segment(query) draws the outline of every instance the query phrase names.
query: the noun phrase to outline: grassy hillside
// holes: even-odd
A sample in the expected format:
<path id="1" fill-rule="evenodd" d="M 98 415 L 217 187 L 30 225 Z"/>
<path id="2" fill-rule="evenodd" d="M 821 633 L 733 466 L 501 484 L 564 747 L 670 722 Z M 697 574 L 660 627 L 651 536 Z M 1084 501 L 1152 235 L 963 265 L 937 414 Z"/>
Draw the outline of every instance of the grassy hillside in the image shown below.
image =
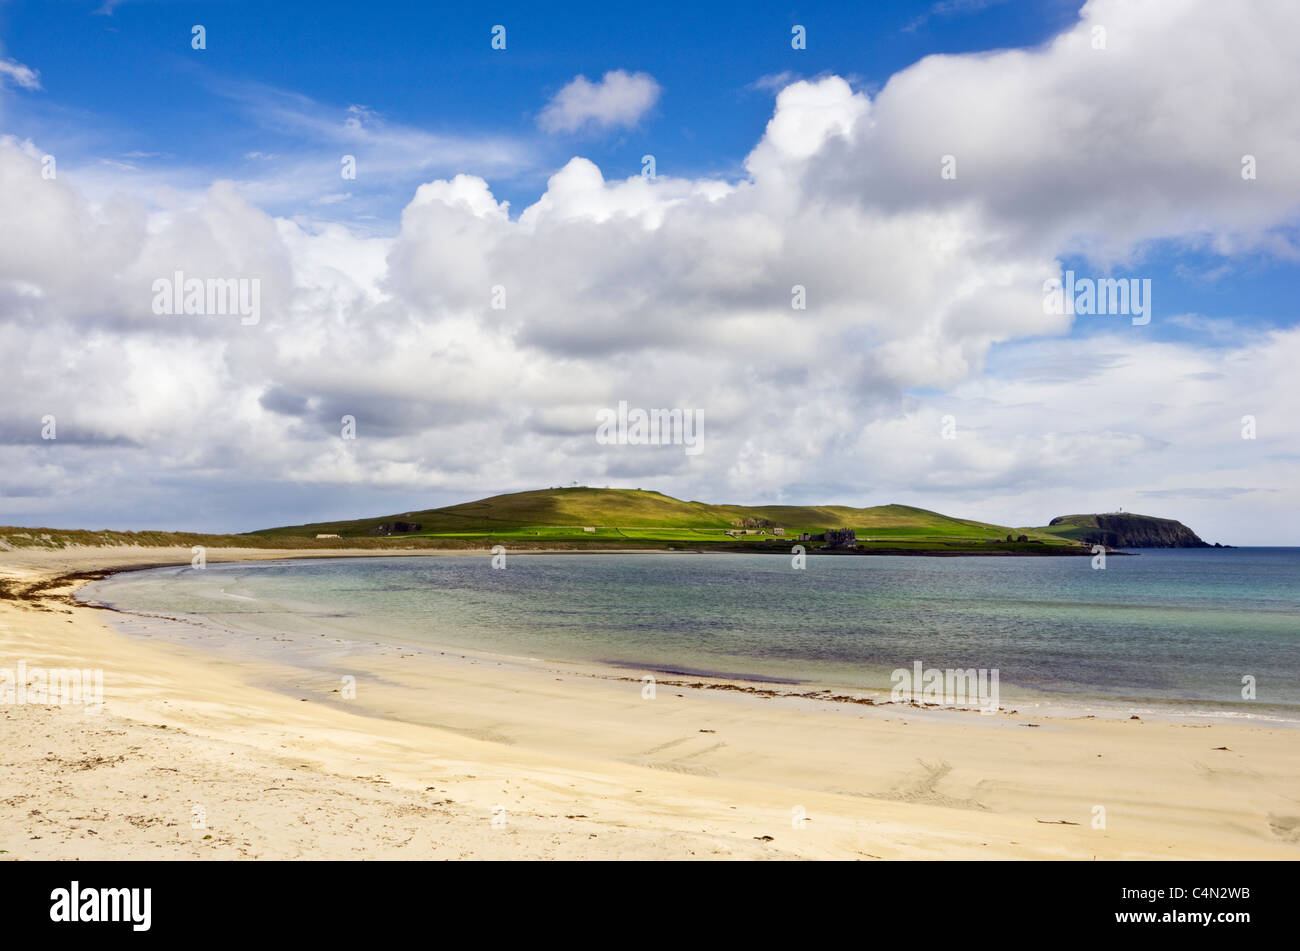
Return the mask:
<path id="1" fill-rule="evenodd" d="M 1032 542 L 1057 546 L 1073 544 L 1069 540 L 1035 529 L 1017 529 L 954 518 L 912 506 L 890 505 L 861 508 L 838 506 L 737 506 L 678 500 L 654 491 L 573 487 L 513 493 L 436 509 L 396 513 L 381 517 L 273 528 L 252 533 L 261 538 L 313 538 L 318 534 L 337 534 L 346 539 L 374 538 L 377 531 L 398 521 L 421 526 L 393 537 L 507 541 L 513 540 L 595 542 L 668 542 L 727 545 L 775 539 L 774 528 L 784 528 L 784 539 L 841 527 L 855 528 L 860 542 L 881 546 L 912 548 L 979 545 L 1023 534 Z M 739 539 L 728 537 L 726 531 L 748 529 L 752 534 Z"/>
<path id="2" fill-rule="evenodd" d="M 1082 543 L 1097 527 L 1096 515 L 1074 515 L 1064 517 L 1056 524 L 1042 527 L 1040 531 Z"/>
<path id="3" fill-rule="evenodd" d="M 988 553 L 1085 551 L 1073 524 L 1039 528 L 1013 528 L 957 518 L 912 506 L 886 505 L 863 508 L 840 506 L 758 506 L 716 505 L 676 499 L 654 491 L 573 487 L 513 493 L 445 507 L 362 519 L 281 527 L 236 535 L 159 532 L 82 531 L 0 527 L 0 550 L 81 546 L 190 546 L 312 549 L 355 548 L 480 549 L 500 542 L 514 548 L 652 549 L 683 548 L 710 550 L 788 550 L 802 533 L 816 534 L 843 527 L 855 529 L 860 550 Z"/>

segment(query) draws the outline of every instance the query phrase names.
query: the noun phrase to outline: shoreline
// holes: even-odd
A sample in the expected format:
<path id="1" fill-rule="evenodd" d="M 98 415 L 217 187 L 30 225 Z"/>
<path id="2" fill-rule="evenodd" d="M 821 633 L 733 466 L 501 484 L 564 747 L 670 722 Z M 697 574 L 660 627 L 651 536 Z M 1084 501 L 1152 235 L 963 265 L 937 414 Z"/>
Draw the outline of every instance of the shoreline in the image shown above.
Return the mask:
<path id="1" fill-rule="evenodd" d="M 622 661 L 567 657 L 526 658 L 513 652 L 388 634 L 385 641 L 375 641 L 372 646 L 420 653 L 467 653 L 487 662 L 528 663 L 543 669 L 620 682 L 641 682 L 646 674 L 654 675 L 659 685 L 686 689 L 739 692 L 767 698 L 793 698 L 825 703 L 840 703 L 937 713 L 978 714 L 976 707 L 890 699 L 890 685 L 866 686 L 840 679 L 814 679 L 743 672 L 671 667 L 648 661 Z M 1172 723 L 1224 723 L 1265 724 L 1285 729 L 1300 728 L 1300 717 L 1290 707 L 1264 708 L 1257 712 L 1245 712 L 1235 708 L 1213 709 L 1220 701 L 1077 693 L 1045 693 L 1010 682 L 1002 684 L 1003 692 L 1012 694 L 992 716 L 1020 715 L 1070 719 L 1089 718 L 1123 720 L 1134 717 Z M 124 616 L 220 629 L 222 623 L 202 614 L 190 617 L 136 612 L 73 595 L 71 602 L 97 610 L 106 610 Z M 125 568 L 75 573 L 54 581 L 84 584 L 124 573 L 185 566 L 166 563 L 129 565 Z M 466 556 L 491 553 L 487 551 L 442 551 L 434 554 Z M 536 550 L 520 554 L 584 554 L 570 550 L 549 551 Z M 312 558 L 345 559 L 348 555 L 308 556 Z M 246 629 L 227 632 L 252 636 L 256 631 Z M 620 551 L 624 554 L 647 554 L 642 549 Z M 288 561 L 300 559 L 271 557 L 257 560 Z M 362 557 L 384 557 L 367 549 Z M 685 554 L 667 550 L 661 554 Z M 410 556 L 427 554 L 416 550 Z"/>
<path id="2" fill-rule="evenodd" d="M 642 683 L 651 674 L 658 686 L 701 691 L 728 691 L 770 699 L 806 700 L 819 704 L 849 704 L 892 710 L 939 714 L 1046 717 L 1064 719 L 1142 720 L 1172 723 L 1236 723 L 1269 725 L 1283 729 L 1300 729 L 1300 717 L 1284 715 L 1292 711 L 1268 708 L 1256 714 L 1231 710 L 1220 712 L 1204 708 L 1212 701 L 1168 700 L 1145 697 L 1112 697 L 1082 694 L 1032 694 L 1012 683 L 1012 695 L 991 714 L 983 713 L 975 706 L 890 699 L 891 686 L 860 686 L 834 681 L 667 667 L 653 663 L 555 657 L 532 657 L 506 651 L 388 635 L 387 639 L 368 642 L 372 650 L 405 652 L 403 656 L 455 654 L 475 658 L 477 662 L 520 665 L 542 671 L 623 683 Z M 190 617 L 138 612 L 78 598 L 78 604 L 119 616 L 109 621 L 118 630 L 131 626 L 131 619 L 177 631 L 176 625 L 189 625 L 214 633 L 221 631 L 236 636 L 257 637 L 255 629 L 223 628 L 222 623 L 203 614 Z M 216 652 L 232 660 L 254 660 L 227 642 L 212 648 L 193 648 L 200 652 Z M 185 644 L 185 640 L 163 636 L 161 642 Z M 292 643 L 296 636 L 286 633 L 277 639 Z M 301 663 L 294 669 L 317 669 Z"/>
<path id="3" fill-rule="evenodd" d="M 1023 547 L 999 548 L 1001 541 L 978 547 L 913 548 L 905 547 L 868 547 L 861 542 L 855 548 L 812 547 L 793 536 L 778 543 L 775 538 L 762 542 L 717 543 L 708 547 L 696 547 L 699 543 L 689 538 L 667 544 L 670 540 L 629 547 L 609 545 L 602 542 L 566 542 L 563 547 L 552 547 L 515 538 L 497 539 L 485 536 L 466 545 L 430 544 L 407 547 L 277 548 L 267 546 L 203 545 L 206 552 L 278 552 L 285 558 L 395 556 L 415 554 L 471 554 L 489 552 L 496 543 L 507 547 L 511 554 L 762 554 L 790 556 L 788 545 L 804 545 L 807 555 L 929 557 L 1092 557 L 1095 553 L 1087 546 L 1046 546 L 1012 542 Z M 86 546 L 72 544 L 64 548 L 52 546 L 0 546 L 0 555 L 71 550 L 91 550 Z M 1140 550 L 1106 547 L 1107 556 L 1136 556 Z M 89 546 L 106 551 L 148 547 L 136 545 Z M 1187 546 L 1186 550 L 1228 550 L 1237 546 Z M 412 541 L 447 542 L 451 539 L 413 536 Z M 135 570 L 133 564 L 117 570 Z"/>
<path id="4" fill-rule="evenodd" d="M 111 573 L 109 568 L 188 565 L 188 550 L 96 550 L 40 555 L 0 552 L 0 659 L 105 668 L 105 709 L 98 716 L 58 706 L 0 705 L 10 736 L 0 787 L 0 845 L 5 858 L 253 857 L 706 858 L 1300 858 L 1300 812 L 1293 793 L 1300 775 L 1300 750 L 1291 729 L 1241 722 L 1204 724 L 971 714 L 701 688 L 660 681 L 654 701 L 642 699 L 640 678 L 612 680 L 468 655 L 415 658 L 396 647 L 357 665 L 357 688 L 367 706 L 336 698 L 333 678 L 268 662 L 237 662 L 166 642 L 135 640 L 110 628 L 100 611 L 75 601 L 76 575 Z M 347 555 L 255 550 L 245 559 L 209 551 L 209 562 Z M 192 829 L 191 810 L 206 806 L 207 829 Z M 1107 828 L 1093 828 L 1096 805 L 1107 810 Z M 792 827 L 792 810 L 807 812 L 804 824 Z"/>

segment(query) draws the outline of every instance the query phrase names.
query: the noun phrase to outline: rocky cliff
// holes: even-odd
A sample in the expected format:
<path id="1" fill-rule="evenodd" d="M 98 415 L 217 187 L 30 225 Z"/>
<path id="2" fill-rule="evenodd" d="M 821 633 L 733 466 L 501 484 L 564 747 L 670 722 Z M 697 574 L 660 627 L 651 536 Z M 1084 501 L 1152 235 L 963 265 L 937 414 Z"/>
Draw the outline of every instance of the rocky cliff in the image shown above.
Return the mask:
<path id="1" fill-rule="evenodd" d="M 1114 548 L 1187 548 L 1218 547 L 1207 544 L 1190 529 L 1179 521 L 1128 513 L 1108 513 L 1104 514 L 1070 515 L 1053 518 L 1048 528 L 1066 529 L 1058 532 L 1090 545 L 1099 544 Z"/>

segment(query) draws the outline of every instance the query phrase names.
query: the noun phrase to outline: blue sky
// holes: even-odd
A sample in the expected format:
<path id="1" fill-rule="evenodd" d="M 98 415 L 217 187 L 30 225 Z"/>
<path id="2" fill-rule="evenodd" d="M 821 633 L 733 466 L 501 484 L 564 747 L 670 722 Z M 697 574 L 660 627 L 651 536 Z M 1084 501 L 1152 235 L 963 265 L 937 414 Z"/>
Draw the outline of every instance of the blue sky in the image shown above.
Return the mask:
<path id="1" fill-rule="evenodd" d="M 1294 11 L 1260 3 L 1247 15 L 1201 0 L 1176 5 L 1002 0 L 813 4 L 493 5 L 193 2 L 0 2 L 0 182 L 0 211 L 17 224 L 0 243 L 0 333 L 14 356 L 0 428 L 10 522 L 217 528 L 411 509 L 545 483 L 635 484 L 689 497 L 744 502 L 903 502 L 1014 525 L 1116 504 L 1231 530 L 1215 499 L 1235 498 L 1255 541 L 1300 537 L 1288 500 L 1299 410 L 1288 387 L 1300 280 L 1300 133 L 1294 120 Z M 181 266 L 264 281 L 266 319 L 237 335 L 209 322 L 161 323 L 148 311 L 150 281 Z M 622 401 L 707 408 L 715 450 L 695 459 L 590 444 L 592 409 Z M 1063 271 L 1152 281 L 1153 320 L 1043 316 L 1040 283 Z M 31 444 L 31 421 L 56 410 L 69 420 L 57 444 Z M 337 446 L 338 415 L 358 412 L 371 441 Z M 85 487 L 112 472 L 125 501 L 106 511 Z M 960 419 L 957 444 L 934 443 L 938 417 Z M 58 180 L 30 190 L 44 155 L 57 157 Z M 1258 443 L 1235 436 L 1244 414 L 1262 417 Z M 808 285 L 809 311 L 791 314 L 792 282 Z M 489 287 L 511 287 L 509 310 L 487 308 Z M 939 156 L 957 155 L 959 178 L 941 181 Z M 1244 154 L 1259 155 L 1259 181 L 1241 179 Z M 648 153 L 659 177 L 652 187 L 638 175 Z M 792 25 L 806 27 L 807 50 L 791 49 Z M 340 177 L 341 156 L 356 156 L 357 178 Z M 506 26 L 506 50 L 491 49 L 493 25 Z M 192 25 L 205 26 L 206 50 L 191 49 Z"/>
<path id="2" fill-rule="evenodd" d="M 327 111 L 363 105 L 394 123 L 449 134 L 479 133 L 516 136 L 536 147 L 534 160 L 513 174 L 488 177 L 496 194 L 519 208 L 539 195 L 549 173 L 578 151 L 607 170 L 607 177 L 640 172 L 642 154 L 655 153 L 662 174 L 734 176 L 770 116 L 774 89 L 754 86 L 765 77 L 841 74 L 870 90 L 924 55 L 1038 45 L 1075 17 L 1078 3 L 1053 2 L 831 3 L 806 9 L 782 3 L 657 3 L 647 7 L 597 3 L 546 5 L 513 2 L 462 10 L 448 4 L 318 2 L 307 16 L 292 3 L 122 1 L 103 16 L 103 3 L 60 3 L 55 29 L 49 4 L 11 0 L 0 5 L 0 35 L 9 58 L 40 65 L 44 92 L 39 101 L 18 101 L 11 110 L 10 127 L 106 158 L 141 152 L 158 156 L 136 164 L 206 165 L 242 173 L 247 152 L 281 153 L 293 138 L 254 119 L 257 103 L 281 93 L 305 96 Z M 659 105 L 634 128 L 613 136 L 575 134 L 553 142 L 538 133 L 535 118 L 549 96 L 580 73 L 595 78 L 612 69 L 649 72 L 664 89 Z M 207 50 L 190 50 L 190 29 L 197 22 L 207 28 Z M 507 50 L 492 51 L 490 29 L 498 23 L 507 26 Z M 792 23 L 808 28 L 808 49 L 791 50 Z M 389 209 L 400 210 L 410 195 L 394 194 Z"/>

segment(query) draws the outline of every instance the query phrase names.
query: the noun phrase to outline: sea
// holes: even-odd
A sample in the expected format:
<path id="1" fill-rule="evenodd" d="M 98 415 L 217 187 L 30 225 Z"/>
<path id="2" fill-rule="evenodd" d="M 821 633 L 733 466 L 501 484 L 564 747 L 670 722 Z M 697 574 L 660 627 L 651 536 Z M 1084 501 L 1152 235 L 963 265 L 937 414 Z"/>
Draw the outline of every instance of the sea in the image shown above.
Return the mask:
<path id="1" fill-rule="evenodd" d="M 276 638 L 361 648 L 385 645 L 411 650 L 459 649 L 560 663 L 578 663 L 638 677 L 720 677 L 796 691 L 853 690 L 887 698 L 899 681 L 898 670 L 997 670 L 1003 706 L 1300 722 L 1300 547 L 1227 549 L 1151 549 L 1110 556 L 1099 570 L 1088 557 L 807 556 L 802 568 L 792 555 L 718 553 L 507 553 L 504 560 L 485 554 L 268 561 L 122 572 L 81 588 L 79 598 L 118 609 L 122 629 L 135 636 L 164 637 L 235 653 Z"/>

